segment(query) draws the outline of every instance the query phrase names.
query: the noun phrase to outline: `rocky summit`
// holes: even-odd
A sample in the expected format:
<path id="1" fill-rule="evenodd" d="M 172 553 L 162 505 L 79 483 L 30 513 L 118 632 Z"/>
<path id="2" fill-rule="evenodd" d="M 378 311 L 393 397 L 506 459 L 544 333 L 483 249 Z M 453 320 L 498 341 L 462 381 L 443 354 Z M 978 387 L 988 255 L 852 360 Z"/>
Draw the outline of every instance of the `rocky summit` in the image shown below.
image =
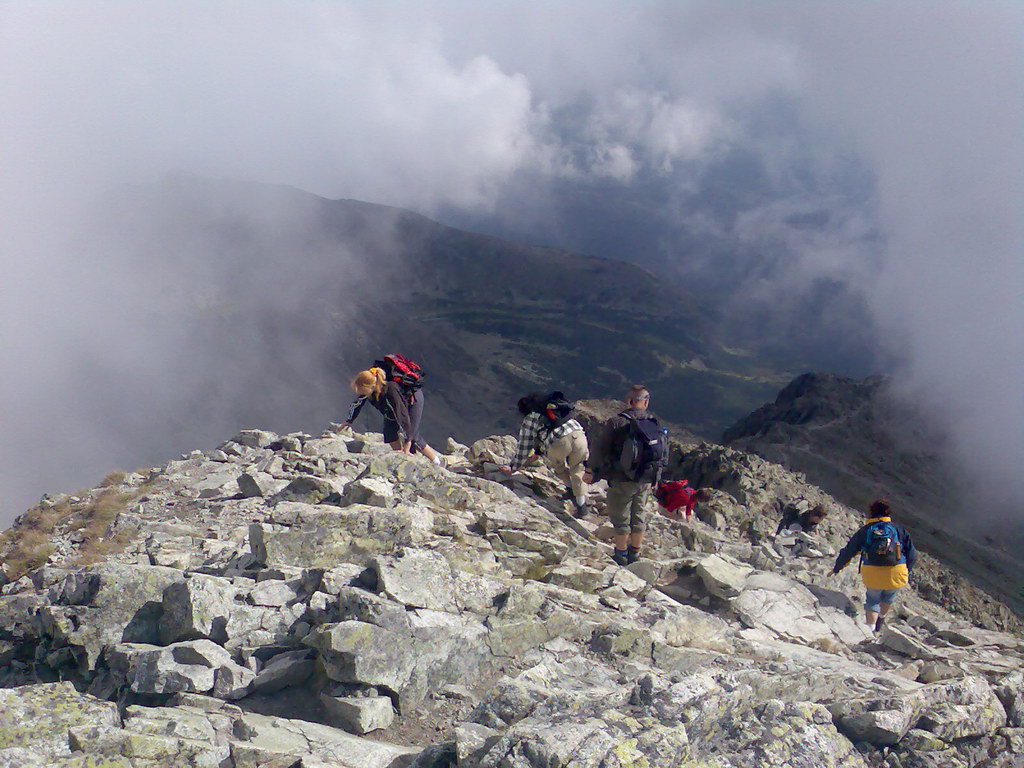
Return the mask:
<path id="1" fill-rule="evenodd" d="M 611 563 L 601 484 L 592 488 L 588 518 L 570 517 L 558 482 L 540 466 L 505 480 L 498 469 L 511 456 L 513 438 L 496 435 L 468 447 L 449 441 L 445 467 L 393 452 L 377 434 L 282 435 L 247 429 L 215 449 L 194 452 L 157 469 L 109 475 L 98 489 L 44 499 L 3 536 L 5 584 L 0 595 L 0 766 L 12 768 L 724 768 L 1010 768 L 1024 765 L 1024 640 L 993 615 L 988 629 L 969 622 L 959 607 L 979 595 L 925 555 L 914 577 L 945 588 L 905 591 L 881 632 L 871 634 L 859 619 L 860 586 L 855 566 L 831 578 L 834 551 L 857 527 L 859 516 L 791 472 L 748 453 L 712 445 L 674 445 L 671 474 L 715 490 L 689 523 L 653 516 L 645 557 L 624 569 Z M 774 539 L 777 501 L 795 496 L 831 507 L 817 544 L 797 552 Z"/>

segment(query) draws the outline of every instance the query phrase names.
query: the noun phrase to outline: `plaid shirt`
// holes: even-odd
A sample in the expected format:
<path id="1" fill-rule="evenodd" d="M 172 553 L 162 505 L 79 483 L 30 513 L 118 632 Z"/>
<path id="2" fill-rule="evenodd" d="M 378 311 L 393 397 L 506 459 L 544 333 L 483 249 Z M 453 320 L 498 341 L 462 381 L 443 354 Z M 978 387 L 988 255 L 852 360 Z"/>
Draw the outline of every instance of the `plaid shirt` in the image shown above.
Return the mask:
<path id="1" fill-rule="evenodd" d="M 532 454 L 543 454 L 553 441 L 573 432 L 583 430 L 582 426 L 574 419 L 569 419 L 561 425 L 548 431 L 543 415 L 538 413 L 531 413 L 524 418 L 520 431 L 516 452 L 510 466 L 514 472 L 523 466 Z"/>

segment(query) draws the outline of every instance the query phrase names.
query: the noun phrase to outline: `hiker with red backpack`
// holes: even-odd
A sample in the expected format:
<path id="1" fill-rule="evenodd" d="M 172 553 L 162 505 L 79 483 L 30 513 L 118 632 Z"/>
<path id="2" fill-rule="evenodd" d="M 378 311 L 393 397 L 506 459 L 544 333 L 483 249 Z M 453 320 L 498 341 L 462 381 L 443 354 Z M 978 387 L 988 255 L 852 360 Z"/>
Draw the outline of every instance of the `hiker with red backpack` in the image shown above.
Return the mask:
<path id="1" fill-rule="evenodd" d="M 689 520 L 698 501 L 703 502 L 710 500 L 711 496 L 710 492 L 707 488 L 697 489 L 689 486 L 686 479 L 659 483 L 654 494 L 666 517 L 676 520 Z"/>
<path id="2" fill-rule="evenodd" d="M 401 355 L 393 354 L 376 361 L 374 366 L 357 374 L 351 382 L 351 388 L 357 394 L 342 425 L 350 428 L 365 404 L 369 403 L 384 416 L 383 432 L 384 438 L 395 450 L 410 454 L 418 451 L 435 464 L 442 464 L 441 457 L 420 438 L 420 426 L 423 410 L 422 384 L 424 375 L 421 366 Z"/>
<path id="3" fill-rule="evenodd" d="M 832 573 L 837 575 L 859 552 L 861 577 L 866 589 L 865 606 L 865 621 L 876 633 L 880 630 L 899 589 L 909 584 L 909 576 L 916 562 L 917 554 L 910 535 L 902 525 L 891 521 L 889 502 L 879 498 L 870 505 L 865 523 L 850 539 L 846 546 L 839 552 Z"/>
<path id="4" fill-rule="evenodd" d="M 626 396 L 626 409 L 605 423 L 598 436 L 591 455 L 590 470 L 593 481 L 608 480 L 606 507 L 614 532 L 614 563 L 626 565 L 639 560 L 652 488 L 657 485 L 668 460 L 668 442 L 666 432 L 648 411 L 651 396 L 645 386 L 633 385 Z"/>
<path id="5" fill-rule="evenodd" d="M 584 477 L 589 448 L 585 432 L 581 424 L 572 417 L 575 409 L 562 392 L 555 391 L 550 393 L 533 393 L 519 399 L 517 406 L 523 418 L 516 451 L 511 463 L 500 469 L 510 475 L 524 466 L 532 459 L 544 456 L 554 472 L 567 486 L 567 494 L 573 503 L 576 517 L 585 517 L 587 486 Z"/>

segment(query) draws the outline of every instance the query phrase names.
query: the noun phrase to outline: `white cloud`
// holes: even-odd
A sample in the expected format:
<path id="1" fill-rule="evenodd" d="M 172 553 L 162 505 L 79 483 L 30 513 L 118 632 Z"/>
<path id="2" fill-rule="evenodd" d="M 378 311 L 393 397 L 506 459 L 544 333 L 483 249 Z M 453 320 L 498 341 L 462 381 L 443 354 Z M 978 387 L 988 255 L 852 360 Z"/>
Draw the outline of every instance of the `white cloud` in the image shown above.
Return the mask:
<path id="1" fill-rule="evenodd" d="M 918 396 L 953 424 L 974 475 L 1023 492 L 1018 469 L 1024 457 L 1022 314 L 1022 97 L 1018 67 L 1024 6 L 994 1 L 965 4 L 649 3 L 6 3 L 0 4 L 0 231 L 6 251 L 0 310 L 0 342 L 7 367 L 3 404 L 19 403 L 23 423 L 43 433 L 61 423 L 74 439 L 92 440 L 75 415 L 103 405 L 67 390 L 83 354 L 114 370 L 132 368 L 94 343 L 115 325 L 103 305 L 151 279 L 145 265 L 123 263 L 115 256 L 85 265 L 57 242 L 78 225 L 83 202 L 116 183 L 154 180 L 171 171 L 290 184 L 327 196 L 365 199 L 421 209 L 489 211 L 513 189 L 541 200 L 565 178 L 629 186 L 657 180 L 667 189 L 664 214 L 696 188 L 707 165 L 729 150 L 746 150 L 761 163 L 781 198 L 750 205 L 726 228 L 705 210 L 680 211 L 686 226 L 755 249 L 761 242 L 795 251 L 798 275 L 847 280 L 871 297 L 875 316 Z M 805 175 L 817 179 L 811 188 L 840 191 L 846 152 L 871 170 L 875 187 L 869 200 L 799 195 Z M 792 135 L 772 122 L 771 100 L 783 100 L 803 130 Z M 829 226 L 817 232 L 791 225 L 792 217 L 817 208 L 829 213 Z M 121 342 L 140 360 L 148 339 L 143 327 Z M 885 241 L 864 240 L 876 222 Z"/>
<path id="2" fill-rule="evenodd" d="M 295 184 L 330 196 L 348 195 L 428 208 L 439 202 L 467 205 L 488 204 L 495 184 L 525 162 L 535 162 L 534 123 L 543 117 L 535 113 L 525 77 L 504 71 L 488 55 L 478 55 L 460 64 L 445 57 L 430 26 L 418 29 L 391 15 L 348 6 L 296 5 L 80 5 L 5 6 L 6 45 L 0 55 L 0 96 L 18 109 L 0 128 L 3 161 L 19 182 L 32 177 L 49 188 L 148 178 L 177 169 Z"/>

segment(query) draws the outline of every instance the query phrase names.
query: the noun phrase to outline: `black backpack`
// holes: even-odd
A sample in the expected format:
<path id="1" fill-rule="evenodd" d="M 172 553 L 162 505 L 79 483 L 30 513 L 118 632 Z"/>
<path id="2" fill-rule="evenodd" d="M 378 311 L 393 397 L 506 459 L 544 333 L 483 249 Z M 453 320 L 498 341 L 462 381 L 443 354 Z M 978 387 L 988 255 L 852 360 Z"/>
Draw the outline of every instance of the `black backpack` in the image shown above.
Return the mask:
<path id="1" fill-rule="evenodd" d="M 527 396 L 528 412 L 538 413 L 543 416 L 545 429 L 552 430 L 562 425 L 571 418 L 575 412 L 575 406 L 567 400 L 561 391 L 555 391 L 545 394 L 538 393 Z"/>
<path id="2" fill-rule="evenodd" d="M 862 552 L 862 564 L 876 566 L 895 566 L 901 561 L 902 551 L 898 529 L 889 521 L 877 521 L 869 526 L 865 536 L 865 542 Z"/>
<path id="3" fill-rule="evenodd" d="M 668 465 L 668 442 L 666 430 L 660 427 L 657 420 L 653 417 L 637 418 L 626 413 L 619 414 L 628 420 L 627 433 L 620 456 L 620 467 L 629 480 L 636 482 L 649 482 L 655 485 L 659 480 L 662 472 Z"/>

